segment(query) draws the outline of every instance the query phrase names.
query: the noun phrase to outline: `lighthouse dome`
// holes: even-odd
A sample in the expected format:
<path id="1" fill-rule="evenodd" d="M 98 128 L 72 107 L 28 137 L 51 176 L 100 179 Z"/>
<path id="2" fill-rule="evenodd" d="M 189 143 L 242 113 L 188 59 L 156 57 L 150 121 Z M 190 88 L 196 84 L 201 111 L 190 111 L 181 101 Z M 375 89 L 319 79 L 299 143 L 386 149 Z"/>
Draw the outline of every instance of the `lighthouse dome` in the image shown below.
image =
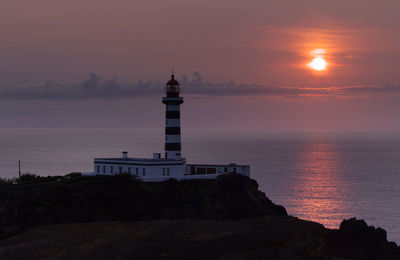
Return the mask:
<path id="1" fill-rule="evenodd" d="M 179 82 L 175 80 L 174 75 L 173 73 L 171 76 L 171 79 L 168 81 L 166 85 L 168 86 L 173 85 L 178 85 L 179 87 Z"/>

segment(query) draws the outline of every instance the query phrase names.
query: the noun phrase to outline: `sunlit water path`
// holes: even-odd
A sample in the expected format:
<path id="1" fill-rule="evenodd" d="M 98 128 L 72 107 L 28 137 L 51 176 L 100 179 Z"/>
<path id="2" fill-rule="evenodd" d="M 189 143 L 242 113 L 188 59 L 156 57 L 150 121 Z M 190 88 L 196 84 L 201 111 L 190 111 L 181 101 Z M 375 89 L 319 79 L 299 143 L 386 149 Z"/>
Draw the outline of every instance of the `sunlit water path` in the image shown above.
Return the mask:
<path id="1" fill-rule="evenodd" d="M 389 239 L 400 243 L 400 135 L 395 136 L 386 134 L 336 134 L 324 132 L 280 134 L 235 134 L 217 133 L 213 131 L 184 129 L 183 134 L 183 153 L 190 163 L 224 163 L 237 162 L 251 165 L 252 178 L 256 179 L 261 189 L 274 202 L 285 206 L 289 214 L 302 218 L 319 222 L 330 228 L 337 228 L 342 219 L 355 216 L 364 219 L 371 225 L 380 226 L 388 231 Z M 93 157 L 119 156 L 120 151 L 127 150 L 130 156 L 148 157 L 154 152 L 161 152 L 163 147 L 163 136 L 162 129 L 0 129 L 0 173 L 2 177 L 12 177 L 17 175 L 17 161 L 21 159 L 23 171 L 44 175 L 65 174 L 74 171 L 91 171 Z"/>

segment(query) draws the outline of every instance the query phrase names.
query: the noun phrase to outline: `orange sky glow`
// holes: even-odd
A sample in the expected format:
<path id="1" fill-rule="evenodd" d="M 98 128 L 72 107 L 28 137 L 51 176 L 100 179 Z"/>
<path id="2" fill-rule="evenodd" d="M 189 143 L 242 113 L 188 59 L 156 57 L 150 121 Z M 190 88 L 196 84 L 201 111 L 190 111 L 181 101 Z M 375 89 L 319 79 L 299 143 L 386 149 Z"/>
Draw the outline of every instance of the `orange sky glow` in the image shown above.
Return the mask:
<path id="1" fill-rule="evenodd" d="M 116 114 L 128 113 L 143 96 L 158 98 L 173 65 L 177 77 L 182 83 L 184 95 L 207 100 L 199 105 L 212 103 L 211 99 L 220 98 L 213 117 L 225 115 L 218 119 L 222 127 L 232 111 L 236 114 L 245 109 L 242 104 L 231 108 L 234 99 L 262 99 L 255 109 L 250 101 L 248 111 L 261 111 L 260 117 L 246 118 L 259 127 L 258 121 L 271 120 L 259 126 L 269 128 L 304 127 L 374 128 L 385 125 L 390 129 L 395 125 L 400 128 L 395 111 L 400 109 L 400 73 L 400 27 L 398 20 L 399 0 L 372 0 L 366 5 L 364 0 L 315 1 L 311 0 L 251 1 L 245 4 L 241 1 L 223 0 L 217 2 L 208 0 L 194 2 L 179 0 L 164 1 L 90 0 L 36 0 L 2 0 L 0 4 L 0 28 L 2 40 L 0 47 L 0 99 L 18 102 L 15 108 L 1 107 L 0 111 L 11 111 L 7 114 L 11 125 L 33 124 L 52 125 L 54 113 L 64 114 L 66 125 L 97 125 L 89 120 L 96 117 L 88 112 L 101 109 L 96 101 L 111 98 L 137 99 Z M 43 102 L 53 102 L 59 99 L 80 104 L 79 114 L 67 108 L 53 110 L 49 115 Z M 286 122 L 282 118 L 303 109 L 311 112 L 298 116 L 303 120 Z M 327 112 L 336 122 L 328 121 L 325 114 L 313 115 L 316 110 Z M 346 106 L 348 111 L 357 111 L 350 120 L 348 114 L 337 108 Z M 30 104 L 32 100 L 41 104 L 35 114 Z M 271 118 L 263 119 L 266 109 L 275 111 Z M 22 120 L 31 110 L 34 115 L 28 120 Z M 363 113 L 370 108 L 375 104 L 367 118 Z M 159 108 L 148 107 L 148 111 L 156 112 Z M 121 119 L 120 125 L 133 125 Z M 274 107 L 268 107 L 272 100 L 277 102 Z M 89 115 L 84 118 L 80 111 L 86 111 Z M 191 111 L 203 109 L 188 106 Z M 94 100 L 91 108 L 86 100 Z M 101 119 L 95 120 L 102 127 Z"/>

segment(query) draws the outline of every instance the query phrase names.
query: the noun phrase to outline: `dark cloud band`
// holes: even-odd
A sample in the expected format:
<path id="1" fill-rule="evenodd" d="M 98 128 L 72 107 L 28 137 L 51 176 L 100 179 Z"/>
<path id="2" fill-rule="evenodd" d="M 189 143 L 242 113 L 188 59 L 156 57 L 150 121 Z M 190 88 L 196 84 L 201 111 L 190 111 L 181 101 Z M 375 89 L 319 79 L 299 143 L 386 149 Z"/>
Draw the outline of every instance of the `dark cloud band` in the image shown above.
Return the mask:
<path id="1" fill-rule="evenodd" d="M 117 78 L 105 79 L 99 75 L 93 73 L 89 75 L 88 79 L 74 85 L 68 85 L 52 82 L 48 82 L 42 85 L 34 86 L 6 86 L 0 88 L 0 99 L 5 99 L 16 100 L 20 99 L 37 100 L 56 100 L 61 99 L 65 100 L 98 99 L 117 99 L 132 98 L 148 96 L 160 96 L 164 89 L 165 82 L 161 82 L 149 80 L 135 83 L 121 83 Z M 185 95 L 208 96 L 260 96 L 283 97 L 294 97 L 316 95 L 324 96 L 337 95 L 372 95 L 390 93 L 400 93 L 400 85 L 385 84 L 380 86 L 345 86 L 321 88 L 289 87 L 279 87 L 251 84 L 240 84 L 233 82 L 210 82 L 204 81 L 200 74 L 195 72 L 190 80 L 186 75 L 180 79 Z"/>

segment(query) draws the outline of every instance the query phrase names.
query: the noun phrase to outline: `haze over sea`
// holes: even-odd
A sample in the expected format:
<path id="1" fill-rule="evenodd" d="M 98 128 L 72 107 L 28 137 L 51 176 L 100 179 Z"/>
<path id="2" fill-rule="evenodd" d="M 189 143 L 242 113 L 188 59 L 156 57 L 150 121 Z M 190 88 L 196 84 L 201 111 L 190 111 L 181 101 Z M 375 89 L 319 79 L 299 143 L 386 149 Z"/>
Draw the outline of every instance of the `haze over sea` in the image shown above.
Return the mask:
<path id="1" fill-rule="evenodd" d="M 183 153 L 189 163 L 229 163 L 234 162 L 251 165 L 251 177 L 257 180 L 261 190 L 275 203 L 283 205 L 289 214 L 300 218 L 319 222 L 330 228 L 337 228 L 344 218 L 356 217 L 365 219 L 368 224 L 381 227 L 388 230 L 388 239 L 400 243 L 400 135 L 383 133 L 338 133 L 319 131 L 292 133 L 260 133 L 254 134 L 226 133 L 203 129 L 184 129 L 183 134 Z M 42 175 L 64 175 L 71 172 L 92 171 L 94 157 L 118 157 L 123 150 L 129 151 L 130 157 L 151 157 L 153 152 L 163 152 L 163 129 L 36 129 L 0 129 L 0 177 L 16 177 L 18 172 L 17 161 L 22 160 L 22 171 Z"/>

